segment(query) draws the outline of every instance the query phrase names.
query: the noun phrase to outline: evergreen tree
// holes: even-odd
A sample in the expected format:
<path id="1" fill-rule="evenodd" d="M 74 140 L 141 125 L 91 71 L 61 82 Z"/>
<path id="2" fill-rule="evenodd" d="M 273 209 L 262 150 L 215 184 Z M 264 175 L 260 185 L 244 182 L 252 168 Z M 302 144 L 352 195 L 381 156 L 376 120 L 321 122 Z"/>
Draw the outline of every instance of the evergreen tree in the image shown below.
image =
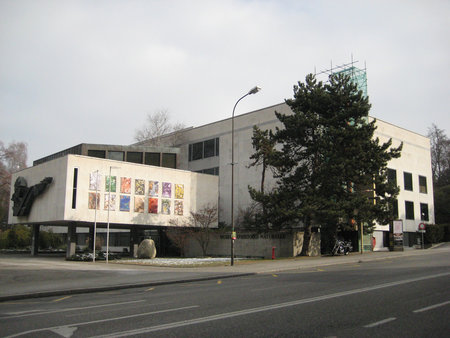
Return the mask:
<path id="1" fill-rule="evenodd" d="M 398 188 L 387 181 L 387 164 L 389 160 L 400 156 L 401 147 L 391 148 L 391 140 L 381 145 L 378 139 L 374 139 L 375 121 L 369 122 L 368 117 L 370 106 L 368 101 L 346 75 L 332 75 L 326 84 L 317 81 L 313 75 L 308 75 L 304 83 L 299 82 L 294 88 L 294 98 L 285 101 L 292 110 L 292 114 L 275 113 L 283 127 L 275 129 L 274 138 L 282 149 L 273 155 L 271 164 L 274 168 L 278 186 L 269 193 L 250 191 L 252 198 L 264 205 L 267 221 L 273 229 L 303 225 L 305 231 L 302 255 L 306 254 L 309 248 L 312 226 L 319 225 L 333 235 L 339 226 L 345 227 L 354 223 L 364 223 L 366 230 L 371 231 L 376 221 L 385 224 L 392 218 L 392 203 L 398 193 Z"/>

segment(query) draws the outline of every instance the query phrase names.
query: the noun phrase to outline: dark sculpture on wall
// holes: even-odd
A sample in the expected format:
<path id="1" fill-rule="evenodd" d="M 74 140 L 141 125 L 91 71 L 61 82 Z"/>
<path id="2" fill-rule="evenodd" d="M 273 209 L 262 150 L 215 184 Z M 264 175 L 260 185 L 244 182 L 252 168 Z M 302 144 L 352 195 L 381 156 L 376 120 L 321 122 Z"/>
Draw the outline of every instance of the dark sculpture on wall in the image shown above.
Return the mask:
<path id="1" fill-rule="evenodd" d="M 13 216 L 28 216 L 35 198 L 39 195 L 43 193 L 47 186 L 53 181 L 53 177 L 47 177 L 37 184 L 28 188 L 25 178 L 21 177 L 18 177 L 15 182 L 14 187 L 14 192 L 11 199 L 13 202 Z"/>

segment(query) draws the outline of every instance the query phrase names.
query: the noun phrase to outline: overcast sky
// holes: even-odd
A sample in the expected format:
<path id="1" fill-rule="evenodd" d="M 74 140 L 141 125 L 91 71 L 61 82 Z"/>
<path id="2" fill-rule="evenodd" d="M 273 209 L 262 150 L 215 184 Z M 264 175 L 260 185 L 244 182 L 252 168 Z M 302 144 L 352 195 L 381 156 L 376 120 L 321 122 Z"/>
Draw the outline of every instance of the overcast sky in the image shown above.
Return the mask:
<path id="1" fill-rule="evenodd" d="M 136 129 L 145 122 L 146 115 L 162 109 L 169 110 L 173 122 L 181 122 L 188 126 L 198 126 L 230 117 L 235 101 L 255 85 L 262 87 L 262 91 L 243 100 L 237 107 L 236 115 L 273 105 L 292 97 L 294 84 L 305 79 L 306 74 L 350 62 L 352 57 L 359 67 L 367 66 L 368 88 L 372 116 L 422 134 L 434 123 L 449 134 L 450 128 L 450 0 L 398 1 L 377 1 L 225 0 L 147 1 L 134 0 L 80 1 L 0 0 L 0 140 L 7 144 L 12 141 L 23 141 L 28 144 L 29 164 L 36 159 L 81 143 L 132 144 Z"/>

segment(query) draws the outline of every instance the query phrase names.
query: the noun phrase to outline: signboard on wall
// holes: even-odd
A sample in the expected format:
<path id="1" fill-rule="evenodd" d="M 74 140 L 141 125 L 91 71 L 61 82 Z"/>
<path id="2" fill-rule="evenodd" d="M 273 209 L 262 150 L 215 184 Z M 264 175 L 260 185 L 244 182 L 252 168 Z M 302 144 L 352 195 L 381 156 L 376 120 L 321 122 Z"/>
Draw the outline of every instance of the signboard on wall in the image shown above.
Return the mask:
<path id="1" fill-rule="evenodd" d="M 393 235 L 394 247 L 394 251 L 403 251 L 403 221 L 401 220 L 394 220 L 393 223 Z"/>

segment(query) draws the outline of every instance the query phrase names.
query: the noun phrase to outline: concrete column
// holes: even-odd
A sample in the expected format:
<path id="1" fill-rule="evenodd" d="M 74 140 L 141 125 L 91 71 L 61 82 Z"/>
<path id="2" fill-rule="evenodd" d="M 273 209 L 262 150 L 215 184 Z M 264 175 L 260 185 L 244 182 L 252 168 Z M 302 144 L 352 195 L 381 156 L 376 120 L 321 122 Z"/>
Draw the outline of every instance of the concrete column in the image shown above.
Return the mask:
<path id="1" fill-rule="evenodd" d="M 35 224 L 33 225 L 32 226 L 32 235 L 31 250 L 31 254 L 32 256 L 36 256 L 38 255 L 39 241 L 39 235 L 40 225 Z"/>
<path id="2" fill-rule="evenodd" d="M 68 226 L 67 239 L 67 243 L 66 258 L 69 258 L 75 254 L 76 250 L 76 225 L 70 225 Z"/>

